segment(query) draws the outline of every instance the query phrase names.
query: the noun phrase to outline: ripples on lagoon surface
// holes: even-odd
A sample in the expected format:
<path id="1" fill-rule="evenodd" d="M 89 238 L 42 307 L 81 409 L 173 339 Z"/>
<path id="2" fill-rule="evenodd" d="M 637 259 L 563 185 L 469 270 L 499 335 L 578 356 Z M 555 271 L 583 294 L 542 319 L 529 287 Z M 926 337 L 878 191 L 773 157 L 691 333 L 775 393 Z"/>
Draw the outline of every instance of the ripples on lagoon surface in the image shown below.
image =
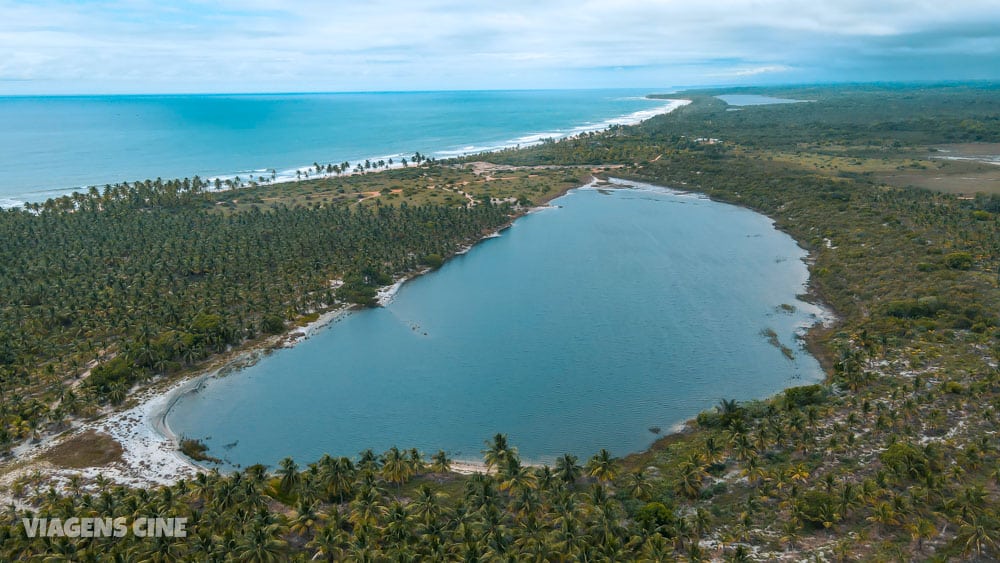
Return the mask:
<path id="1" fill-rule="evenodd" d="M 353 456 L 364 448 L 416 447 L 430 454 L 442 448 L 458 459 L 479 459 L 484 439 L 504 431 L 526 460 L 549 461 L 566 451 L 587 458 L 603 447 L 618 456 L 647 448 L 656 437 L 649 429 L 657 426 L 665 432 L 724 398 L 744 400 L 772 395 L 785 387 L 813 382 L 822 376 L 817 362 L 798 344 L 795 334 L 814 321 L 818 308 L 796 300 L 808 278 L 802 249 L 761 214 L 699 197 L 646 186 L 639 189 L 577 189 L 553 202 L 554 207 L 520 218 L 512 228 L 446 263 L 440 270 L 405 283 L 390 306 L 353 313 L 294 348 L 279 350 L 246 370 L 209 381 L 200 391 L 182 397 L 168 415 L 169 426 L 178 434 L 206 440 L 212 454 L 243 466 L 259 462 L 274 465 L 286 455 L 308 463 L 324 454 Z M 761 333 L 770 328 L 795 355 L 791 361 Z"/>

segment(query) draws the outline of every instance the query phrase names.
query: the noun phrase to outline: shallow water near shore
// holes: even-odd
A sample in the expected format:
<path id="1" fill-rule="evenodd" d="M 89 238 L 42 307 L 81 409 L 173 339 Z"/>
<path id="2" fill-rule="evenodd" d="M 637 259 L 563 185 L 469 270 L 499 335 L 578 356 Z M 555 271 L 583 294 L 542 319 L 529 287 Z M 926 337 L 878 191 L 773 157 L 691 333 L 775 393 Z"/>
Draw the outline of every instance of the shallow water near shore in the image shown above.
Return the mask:
<path id="1" fill-rule="evenodd" d="M 210 380 L 196 392 L 181 396 L 166 417 L 174 433 L 204 440 L 230 466 L 263 463 L 273 466 L 286 455 L 308 463 L 324 454 L 353 456 L 365 448 L 416 447 L 430 454 L 442 448 L 457 459 L 479 459 L 484 439 L 504 431 L 526 460 L 546 463 L 567 451 L 584 458 L 605 447 L 617 456 L 641 450 L 657 439 L 651 428 L 666 432 L 722 399 L 766 398 L 786 387 L 814 382 L 822 377 L 821 368 L 795 338 L 823 312 L 818 307 L 796 300 L 808 281 L 803 250 L 787 235 L 774 229 L 770 219 L 745 209 L 650 186 L 623 189 L 582 188 L 551 202 L 554 207 L 520 218 L 513 227 L 447 262 L 440 270 L 405 283 L 388 307 L 354 312 L 295 347 L 276 351 L 248 369 Z M 790 360 L 765 334 L 770 328 L 795 357 Z"/>
<path id="2" fill-rule="evenodd" d="M 352 166 L 366 159 L 410 158 L 415 151 L 441 158 L 509 146 L 524 145 L 618 124 L 633 123 L 677 105 L 669 100 L 644 98 L 648 90 L 618 89 L 610 90 L 584 90 L 207 95 L 0 97 L 0 165 L 5 177 L 0 187 L 0 208 L 41 201 L 87 187 L 157 178 L 258 178 L 295 179 L 297 169 L 306 170 L 317 164 L 352 162 Z"/>

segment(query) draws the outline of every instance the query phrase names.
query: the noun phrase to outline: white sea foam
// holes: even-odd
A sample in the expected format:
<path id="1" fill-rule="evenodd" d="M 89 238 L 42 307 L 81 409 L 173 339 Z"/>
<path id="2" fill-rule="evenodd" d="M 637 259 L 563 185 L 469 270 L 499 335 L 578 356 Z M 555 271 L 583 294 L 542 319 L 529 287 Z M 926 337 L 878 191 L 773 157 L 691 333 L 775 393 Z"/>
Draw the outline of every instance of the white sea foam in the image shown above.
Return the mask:
<path id="1" fill-rule="evenodd" d="M 641 110 L 625 115 L 612 118 L 596 123 L 588 123 L 566 130 L 558 130 L 546 132 L 532 133 L 494 145 L 472 145 L 456 149 L 443 150 L 435 152 L 435 156 L 446 158 L 496 151 L 518 147 L 526 147 L 539 144 L 548 139 L 556 140 L 586 133 L 601 131 L 616 125 L 634 125 L 658 115 L 669 113 L 680 107 L 689 104 L 691 100 L 675 99 L 668 99 L 666 104 L 645 110 Z M 634 98 L 639 99 L 649 100 L 649 98 Z"/>
<path id="2" fill-rule="evenodd" d="M 22 193 L 0 197 L 0 208 L 8 209 L 22 206 L 27 203 L 43 202 L 51 198 L 56 198 L 78 192 L 85 193 L 89 190 L 89 186 L 79 186 L 75 187 L 67 188 L 48 189 Z"/>
<path id="3" fill-rule="evenodd" d="M 668 99 L 666 104 L 597 122 L 589 122 L 571 129 L 531 133 L 496 144 L 471 144 L 460 148 L 439 150 L 428 156 L 442 159 L 536 145 L 548 139 L 556 140 L 586 133 L 601 131 L 615 125 L 633 125 L 658 115 L 668 113 L 691 102 L 690 100 Z M 352 174 L 356 166 L 366 160 L 373 162 L 393 160 L 393 164 L 379 169 L 403 167 L 401 159 L 406 158 L 408 167 L 414 155 L 410 153 L 396 153 L 388 155 L 348 158 L 329 163 L 338 165 L 345 161 L 350 163 L 351 169 L 340 174 L 325 172 L 326 162 L 320 163 L 324 170 L 318 173 L 312 164 L 279 170 L 272 168 L 257 168 L 210 176 L 201 179 L 208 183 L 207 190 L 213 191 L 216 180 L 222 183 L 240 178 L 242 188 L 252 181 L 259 183 L 262 176 L 266 183 L 274 184 L 299 180 L 328 178 Z M 69 188 L 44 190 L 0 198 L 0 207 L 5 209 L 23 206 L 27 202 L 41 202 L 54 197 L 59 197 L 77 192 L 86 193 L 89 189 L 89 185 Z M 640 99 L 650 101 L 650 98 L 636 97 L 628 100 Z M 221 190 L 228 190 L 229 186 L 222 186 Z"/>

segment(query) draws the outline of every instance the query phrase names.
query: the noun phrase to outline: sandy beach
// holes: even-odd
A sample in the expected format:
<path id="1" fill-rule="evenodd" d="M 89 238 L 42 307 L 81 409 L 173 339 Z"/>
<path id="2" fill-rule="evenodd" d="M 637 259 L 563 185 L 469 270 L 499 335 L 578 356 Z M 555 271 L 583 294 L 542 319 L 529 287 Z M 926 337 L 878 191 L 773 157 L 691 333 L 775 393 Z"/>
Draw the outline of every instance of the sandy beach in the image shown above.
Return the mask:
<path id="1" fill-rule="evenodd" d="M 314 321 L 241 351 L 211 370 L 185 375 L 179 381 L 161 382 L 130 396 L 127 407 L 91 421 L 76 421 L 72 428 L 60 434 L 45 436 L 35 443 L 27 442 L 14 449 L 14 458 L 0 466 L 4 472 L 0 476 L 0 503 L 17 502 L 9 493 L 10 484 L 39 471 L 57 485 L 65 485 L 74 474 L 90 482 L 100 476 L 115 484 L 137 487 L 150 487 L 173 483 L 180 479 L 189 479 L 207 469 L 195 463 L 179 451 L 180 438 L 173 433 L 166 422 L 166 416 L 173 405 L 184 394 L 197 391 L 209 378 L 251 365 L 268 349 L 292 346 L 311 337 L 319 330 L 351 311 L 353 306 L 344 305 L 323 313 Z M 110 437 L 121 447 L 120 459 L 98 466 L 75 469 L 59 467 L 47 460 L 48 454 L 60 446 L 95 435 Z"/>
<path id="2" fill-rule="evenodd" d="M 0 502 L 21 504 L 9 494 L 13 482 L 41 471 L 56 486 L 66 486 L 72 476 L 82 477 L 86 483 L 92 483 L 99 475 L 113 483 L 133 487 L 153 487 L 192 478 L 199 472 L 208 471 L 179 452 L 180 438 L 171 431 L 165 419 L 171 408 L 185 393 L 197 392 L 210 378 L 252 365 L 267 349 L 295 346 L 355 309 L 354 305 L 342 305 L 319 315 L 316 320 L 240 352 L 218 367 L 207 372 L 193 374 L 166 385 L 155 385 L 130 396 L 128 407 L 92 421 L 77 422 L 71 429 L 58 435 L 44 437 L 36 443 L 25 443 L 14 449 L 14 459 L 3 464 L 7 469 L 0 477 Z M 59 467 L 45 459 L 47 454 L 60 445 L 72 443 L 94 433 L 109 437 L 121 447 L 120 459 L 104 465 L 77 469 Z M 388 305 L 405 282 L 432 270 L 424 269 L 399 278 L 393 283 L 377 290 L 377 301 L 380 306 Z M 489 471 L 484 464 L 472 461 L 453 462 L 453 472 L 463 474 Z"/>
<path id="3" fill-rule="evenodd" d="M 478 146 L 472 145 L 456 150 L 437 151 L 434 157 L 444 159 L 498 151 L 518 147 L 528 147 L 540 144 L 549 139 L 559 140 L 604 130 L 614 126 L 622 126 L 635 125 L 658 115 L 666 114 L 691 103 L 691 100 L 662 98 L 664 105 L 635 112 L 596 123 L 580 126 L 566 132 L 553 132 L 537 133 L 510 140 L 502 144 Z M 281 171 L 275 171 L 275 176 L 267 182 L 273 184 L 340 177 L 352 176 L 360 173 L 367 174 L 420 165 L 411 163 L 405 164 L 399 159 L 409 156 L 400 152 L 396 154 L 371 157 L 366 160 L 373 162 L 393 160 L 392 164 L 359 172 L 356 167 L 336 173 L 323 170 L 318 173 L 313 165 L 305 165 Z M 210 184 L 217 180 L 224 182 L 241 177 L 238 173 L 210 177 L 206 179 Z M 267 168 L 254 171 L 267 178 Z M 354 165 L 363 163 L 366 159 L 358 159 Z M 248 175 L 244 171 L 243 178 Z M 208 191 L 215 191 L 213 187 Z M 226 191 L 226 187 L 219 191 Z"/>
<path id="4" fill-rule="evenodd" d="M 317 171 L 313 164 L 305 164 L 291 168 L 276 169 L 257 167 L 241 171 L 207 176 L 202 178 L 207 184 L 205 191 L 226 191 L 243 189 L 253 183 L 269 185 L 351 176 L 360 173 L 367 174 L 420 165 L 409 161 L 405 166 L 401 159 L 411 159 L 412 153 L 394 153 L 354 159 L 351 167 L 338 173 L 326 171 L 326 163 L 321 163 L 321 170 Z M 691 100 L 659 98 L 648 98 L 664 104 L 593 123 L 578 126 L 568 130 L 533 133 L 494 144 L 470 145 L 455 150 L 439 150 L 427 156 L 437 159 L 443 159 L 497 151 L 517 147 L 528 147 L 539 144 L 549 139 L 559 140 L 606 129 L 613 126 L 633 125 L 662 114 L 669 113 L 690 103 Z M 0 195 L 0 209 L 21 207 L 26 200 L 23 194 Z M 86 192 L 89 186 L 79 186 L 44 190 L 45 196 L 56 198 L 76 192 Z M 357 166 L 366 162 L 386 162 L 385 166 L 359 171 Z M 221 188 L 215 189 L 215 181 L 222 183 Z M 234 183 L 234 187 L 226 186 L 226 182 Z M 235 184 L 237 177 L 240 184 Z"/>
<path id="5" fill-rule="evenodd" d="M 202 375 L 175 383 L 164 390 L 154 388 L 138 393 L 136 405 L 92 422 L 85 422 L 58 436 L 45 439 L 21 452 L 19 458 L 10 463 L 13 467 L 0 476 L 0 503 L 22 505 L 11 493 L 11 485 L 16 481 L 37 474 L 43 474 L 52 485 L 65 487 L 74 475 L 83 478 L 83 490 L 93 492 L 97 490 L 94 482 L 99 476 L 114 484 L 142 488 L 170 484 L 182 479 L 189 479 L 204 470 L 180 453 L 177 440 L 164 423 L 164 416 L 173 402 L 184 393 L 197 388 L 208 375 Z M 104 465 L 81 468 L 59 467 L 47 459 L 47 455 L 59 446 L 95 436 L 109 437 L 121 446 L 120 458 Z"/>
<path id="6" fill-rule="evenodd" d="M 9 494 L 10 484 L 18 479 L 40 471 L 48 475 L 55 484 L 65 484 L 72 475 L 79 475 L 90 482 L 100 476 L 114 483 L 136 487 L 151 487 L 190 478 L 205 469 L 179 452 L 179 439 L 166 424 L 166 417 L 173 404 L 184 394 L 197 391 L 210 377 L 242 368 L 255 362 L 265 350 L 277 347 L 291 347 L 311 337 L 318 331 L 341 318 L 356 307 L 343 305 L 321 314 L 316 320 L 241 351 L 209 371 L 191 373 L 176 381 L 156 384 L 129 397 L 128 406 L 91 421 L 74 421 L 70 429 L 57 435 L 44 436 L 37 442 L 23 444 L 13 449 L 13 459 L 0 464 L 0 501 L 16 502 Z M 95 434 L 108 437 L 121 447 L 120 458 L 107 464 L 77 469 L 58 467 L 45 459 L 46 453 L 63 444 Z M 686 105 L 690 100 L 665 100 L 665 105 L 573 131 L 565 137 L 601 130 L 613 125 L 631 125 Z M 388 305 L 405 282 L 433 270 L 425 269 L 397 278 L 393 283 L 378 290 L 376 300 L 380 307 Z M 476 461 L 463 460 L 453 462 L 453 472 L 461 474 L 489 472 L 485 465 Z M 463 254 L 483 240 L 498 236 L 507 226 L 458 250 L 455 255 Z M 546 136 L 535 139 L 522 139 L 521 146 L 538 143 Z M 281 177 L 279 181 L 297 181 L 294 168 L 290 177 Z M 509 147 L 505 145 L 471 152 L 485 152 Z M 542 205 L 525 212 L 536 212 L 549 206 Z M 308 178 L 333 176 L 324 172 Z M 397 161 L 391 168 L 402 167 Z M 333 286 L 340 280 L 331 280 Z"/>

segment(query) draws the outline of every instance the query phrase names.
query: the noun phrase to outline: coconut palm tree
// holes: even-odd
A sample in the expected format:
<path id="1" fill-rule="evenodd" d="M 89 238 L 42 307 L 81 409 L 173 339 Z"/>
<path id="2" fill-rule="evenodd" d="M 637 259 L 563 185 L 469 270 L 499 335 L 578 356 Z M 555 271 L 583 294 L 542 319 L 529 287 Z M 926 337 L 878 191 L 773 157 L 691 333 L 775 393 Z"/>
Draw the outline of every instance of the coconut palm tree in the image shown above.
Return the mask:
<path id="1" fill-rule="evenodd" d="M 953 543 L 960 547 L 964 555 L 975 553 L 977 558 L 982 558 L 986 554 L 1000 554 L 1000 521 L 994 514 L 971 514 L 959 518 L 959 531 Z"/>
<path id="2" fill-rule="evenodd" d="M 522 465 L 519 459 L 515 456 L 508 456 L 505 464 L 498 473 L 499 484 L 499 488 L 504 491 L 511 491 L 515 492 L 527 489 L 533 489 L 537 487 L 537 476 L 531 468 Z"/>
<path id="3" fill-rule="evenodd" d="M 422 484 L 417 490 L 417 492 L 410 505 L 413 515 L 424 522 L 426 524 L 437 520 L 443 511 L 440 500 L 444 495 L 434 490 L 426 484 Z"/>
<path id="4" fill-rule="evenodd" d="M 328 525 L 317 531 L 312 539 L 305 546 L 314 551 L 313 559 L 321 559 L 330 562 L 342 560 L 344 553 L 344 549 L 347 544 L 347 534 L 337 527 Z"/>
<path id="5" fill-rule="evenodd" d="M 884 531 L 886 527 L 895 526 L 900 524 L 899 516 L 890 503 L 884 502 L 877 502 L 874 507 L 871 515 L 865 519 L 876 524 L 876 529 L 880 532 Z"/>
<path id="6" fill-rule="evenodd" d="M 381 469 L 381 475 L 387 482 L 395 484 L 398 491 L 404 483 L 414 475 L 413 465 L 397 447 L 393 446 L 383 455 L 384 463 Z"/>
<path id="7" fill-rule="evenodd" d="M 431 457 L 431 472 L 442 474 L 450 472 L 451 468 L 451 460 L 443 450 L 440 450 Z"/>
<path id="8" fill-rule="evenodd" d="M 367 487 L 359 493 L 355 499 L 350 503 L 350 512 L 347 519 L 356 526 L 374 526 L 378 524 L 386 513 L 387 509 L 382 502 L 381 496 L 376 488 L 372 487 Z"/>
<path id="9" fill-rule="evenodd" d="M 423 456 L 419 450 L 415 448 L 412 448 L 407 451 L 408 457 L 408 461 L 411 467 L 412 475 L 418 475 L 422 473 L 426 470 L 426 464 L 423 460 Z"/>
<path id="10" fill-rule="evenodd" d="M 626 493 L 630 496 L 640 500 L 648 500 L 653 490 L 653 486 L 646 477 L 644 471 L 640 469 L 636 471 L 628 473 L 624 476 L 624 482 L 623 487 Z"/>
<path id="11" fill-rule="evenodd" d="M 603 483 L 608 483 L 614 480 L 618 474 L 618 459 L 612 457 L 610 453 L 605 449 L 601 449 L 600 452 L 592 457 L 586 466 L 587 474 L 592 477 L 596 478 Z"/>
<path id="12" fill-rule="evenodd" d="M 702 483 L 707 474 L 700 458 L 697 454 L 692 454 L 683 460 L 680 466 L 680 481 L 678 485 L 680 492 L 690 498 L 697 498 L 701 493 Z"/>
<path id="13" fill-rule="evenodd" d="M 319 503 L 315 501 L 308 503 L 300 498 L 295 511 L 289 521 L 289 531 L 303 537 L 310 537 L 316 527 L 320 525 L 326 516 L 317 511 Z"/>
<path id="14" fill-rule="evenodd" d="M 367 449 L 362 451 L 359 457 L 358 466 L 360 469 L 374 471 L 378 471 L 381 466 L 381 461 L 377 455 L 371 449 Z"/>
<path id="15" fill-rule="evenodd" d="M 286 495 L 291 494 L 301 481 L 301 476 L 298 470 L 298 466 L 292 458 L 286 457 L 279 462 L 279 468 L 276 474 L 280 475 L 279 488 L 280 492 Z"/>
<path id="16" fill-rule="evenodd" d="M 582 473 L 582 467 L 577 464 L 577 457 L 567 453 L 557 459 L 555 466 L 555 473 L 562 481 L 569 485 L 573 484 L 578 480 Z"/>
<path id="17" fill-rule="evenodd" d="M 933 522 L 923 517 L 917 517 L 914 521 L 910 522 L 907 526 L 913 540 L 917 542 L 918 551 L 923 553 L 924 549 L 924 541 L 931 538 L 937 533 L 937 529 Z"/>
<path id="18" fill-rule="evenodd" d="M 240 561 L 259 563 L 268 563 L 282 560 L 287 548 L 287 542 L 281 539 L 282 528 L 276 524 L 265 526 L 253 526 L 239 539 L 234 553 Z"/>
<path id="19" fill-rule="evenodd" d="M 517 448 L 509 445 L 506 434 L 496 433 L 491 442 L 486 440 L 487 449 L 483 450 L 484 460 L 487 467 L 491 469 L 502 466 L 506 462 L 509 457 L 515 457 L 519 454 Z"/>

